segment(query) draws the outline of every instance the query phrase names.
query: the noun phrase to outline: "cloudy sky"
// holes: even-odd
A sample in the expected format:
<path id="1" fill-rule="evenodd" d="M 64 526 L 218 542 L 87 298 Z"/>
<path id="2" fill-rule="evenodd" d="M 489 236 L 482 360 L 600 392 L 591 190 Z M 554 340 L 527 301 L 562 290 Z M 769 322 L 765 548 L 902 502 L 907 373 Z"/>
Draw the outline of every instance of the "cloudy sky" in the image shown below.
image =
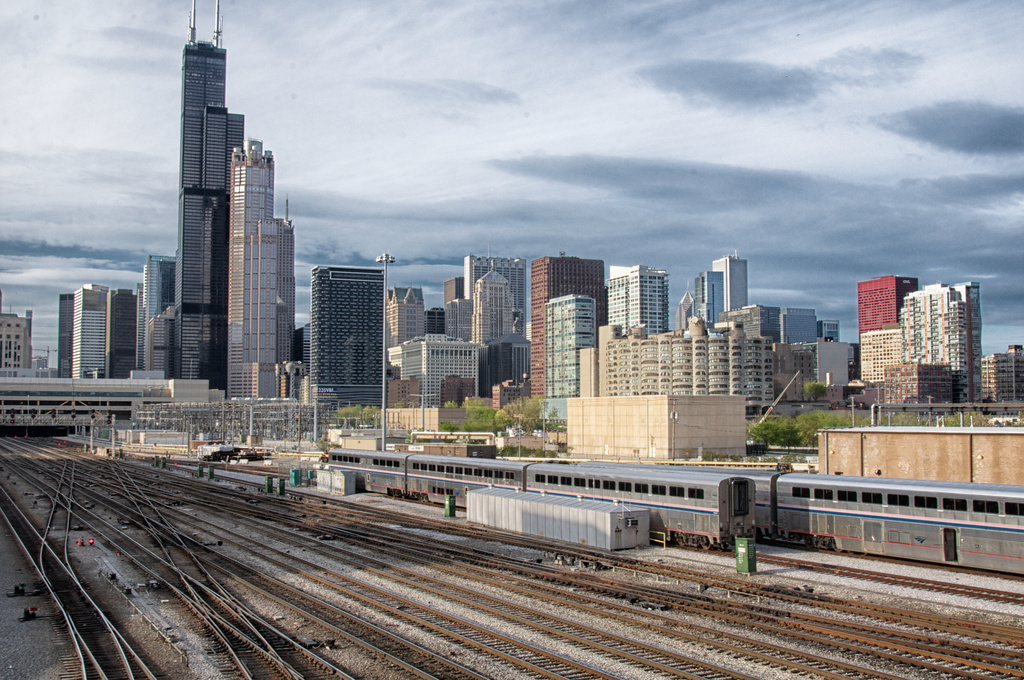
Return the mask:
<path id="1" fill-rule="evenodd" d="M 1024 118 L 1024 3 L 931 1 L 837 2 L 578 1 L 288 2 L 224 0 L 223 46 L 228 50 L 227 107 L 246 116 L 246 136 L 262 139 L 275 156 L 277 212 L 283 216 L 286 194 L 296 229 L 297 321 L 308 320 L 309 270 L 314 265 L 368 265 L 385 250 L 395 257 L 388 283 L 423 287 L 428 306 L 441 304 L 443 279 L 460 274 L 462 258 L 470 253 L 528 258 L 565 253 L 621 265 L 643 264 L 668 270 L 674 300 L 714 258 L 735 252 L 749 261 L 750 303 L 816 308 L 819 317 L 840 319 L 843 340 L 856 341 L 856 281 L 887 274 L 916 276 L 924 283 L 980 282 L 986 354 L 1024 341 L 1024 307 L 1021 236 L 1024 219 Z M 88 283 L 134 288 L 147 254 L 175 254 L 182 53 L 191 2 L 15 0 L 0 5 L 0 87 L 0 281 L 4 311 L 35 310 L 35 353 L 56 347 L 57 296 Z M 198 0 L 198 38 L 213 38 L 214 0 Z"/>

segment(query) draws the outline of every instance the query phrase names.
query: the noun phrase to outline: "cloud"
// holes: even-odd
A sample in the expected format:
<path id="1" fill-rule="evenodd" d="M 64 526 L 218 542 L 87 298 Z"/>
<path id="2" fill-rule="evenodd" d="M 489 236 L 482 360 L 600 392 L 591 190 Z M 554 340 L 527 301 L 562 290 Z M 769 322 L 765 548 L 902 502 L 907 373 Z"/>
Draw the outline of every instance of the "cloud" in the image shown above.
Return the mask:
<path id="1" fill-rule="evenodd" d="M 949 101 L 907 110 L 878 120 L 879 127 L 899 135 L 943 149 L 974 155 L 1016 155 L 1024 152 L 1024 108 L 1000 106 L 978 101 Z"/>
<path id="2" fill-rule="evenodd" d="M 719 104 L 740 109 L 760 109 L 807 104 L 838 85 L 850 87 L 878 87 L 907 79 L 910 71 L 923 61 L 918 56 L 896 49 L 872 50 L 851 48 L 810 66 L 785 66 L 753 61 L 709 60 L 687 60 L 670 62 L 640 70 L 639 76 L 663 91 L 680 95 L 694 101 Z"/>
<path id="3" fill-rule="evenodd" d="M 641 71 L 640 75 L 661 90 L 693 99 L 703 99 L 739 108 L 760 108 L 805 103 L 817 97 L 824 83 L 819 75 L 808 69 L 779 67 L 763 63 L 702 60 L 689 60 L 654 67 Z"/>
<path id="4" fill-rule="evenodd" d="M 463 105 L 517 105 L 522 103 L 519 95 L 512 91 L 483 83 L 457 80 L 442 79 L 427 81 L 397 80 L 389 79 L 372 79 L 365 82 L 369 87 L 395 93 L 412 101 L 448 105 L 458 104 Z"/>

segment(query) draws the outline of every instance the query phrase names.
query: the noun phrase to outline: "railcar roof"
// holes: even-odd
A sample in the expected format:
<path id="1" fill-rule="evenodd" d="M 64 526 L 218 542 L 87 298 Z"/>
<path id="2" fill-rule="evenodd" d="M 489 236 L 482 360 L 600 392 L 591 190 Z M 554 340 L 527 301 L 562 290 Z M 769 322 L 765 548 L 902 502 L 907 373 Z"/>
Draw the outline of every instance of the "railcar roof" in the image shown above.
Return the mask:
<path id="1" fill-rule="evenodd" d="M 539 463 L 530 467 L 529 472 L 534 473 L 576 475 L 585 475 L 595 477 L 607 476 L 622 480 L 625 475 L 634 480 L 688 482 L 706 484 L 713 482 L 717 483 L 725 479 L 742 478 L 741 474 L 718 475 L 701 472 L 692 473 L 686 470 L 667 468 L 652 469 L 647 466 L 634 466 L 624 467 L 612 465 L 608 466 L 592 465 L 568 465 L 544 463 Z"/>
<path id="2" fill-rule="evenodd" d="M 415 453 L 411 454 L 413 462 L 438 463 L 442 463 L 448 465 L 476 465 L 485 466 L 491 469 L 513 469 L 518 470 L 531 464 L 527 461 L 520 461 L 473 457 L 452 456 L 419 454 Z"/>
<path id="3" fill-rule="evenodd" d="M 836 488 L 840 487 L 875 490 L 885 492 L 909 491 L 932 494 L 937 496 L 954 494 L 965 496 L 990 497 L 994 495 L 1010 498 L 1024 498 L 1024 487 L 1015 485 L 972 483 L 888 478 L 806 474 L 802 473 L 790 473 L 782 476 L 778 481 L 779 486 L 790 484 Z"/>

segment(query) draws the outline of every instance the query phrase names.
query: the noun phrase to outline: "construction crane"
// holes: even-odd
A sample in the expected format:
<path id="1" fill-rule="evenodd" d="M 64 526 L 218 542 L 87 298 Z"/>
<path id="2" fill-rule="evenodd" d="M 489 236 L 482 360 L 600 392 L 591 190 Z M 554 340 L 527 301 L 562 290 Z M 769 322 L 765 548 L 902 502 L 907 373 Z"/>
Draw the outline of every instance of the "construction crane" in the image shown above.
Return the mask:
<path id="1" fill-rule="evenodd" d="M 775 399 L 759 420 L 756 425 L 760 425 L 769 415 L 791 386 L 801 374 L 801 370 L 797 372 L 786 386 Z"/>

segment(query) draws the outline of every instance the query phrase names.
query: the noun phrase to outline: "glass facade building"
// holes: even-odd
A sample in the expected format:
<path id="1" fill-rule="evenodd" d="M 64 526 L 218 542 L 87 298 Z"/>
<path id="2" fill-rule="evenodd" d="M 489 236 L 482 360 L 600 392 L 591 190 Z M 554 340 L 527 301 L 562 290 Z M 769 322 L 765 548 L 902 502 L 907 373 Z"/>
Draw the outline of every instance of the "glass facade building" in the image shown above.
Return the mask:
<path id="1" fill-rule="evenodd" d="M 381 389 L 383 351 L 384 274 L 382 269 L 369 268 L 316 266 L 312 269 L 310 323 L 310 380 L 318 399 L 341 405 L 380 405 Z"/>
<path id="2" fill-rule="evenodd" d="M 229 113 L 225 105 L 226 51 L 213 43 L 194 41 L 194 26 L 183 52 L 178 238 L 175 277 L 175 373 L 179 378 L 208 379 L 211 389 L 225 389 L 227 385 L 228 229 L 230 163 L 233 149 L 242 146 L 244 134 L 244 116 Z"/>

